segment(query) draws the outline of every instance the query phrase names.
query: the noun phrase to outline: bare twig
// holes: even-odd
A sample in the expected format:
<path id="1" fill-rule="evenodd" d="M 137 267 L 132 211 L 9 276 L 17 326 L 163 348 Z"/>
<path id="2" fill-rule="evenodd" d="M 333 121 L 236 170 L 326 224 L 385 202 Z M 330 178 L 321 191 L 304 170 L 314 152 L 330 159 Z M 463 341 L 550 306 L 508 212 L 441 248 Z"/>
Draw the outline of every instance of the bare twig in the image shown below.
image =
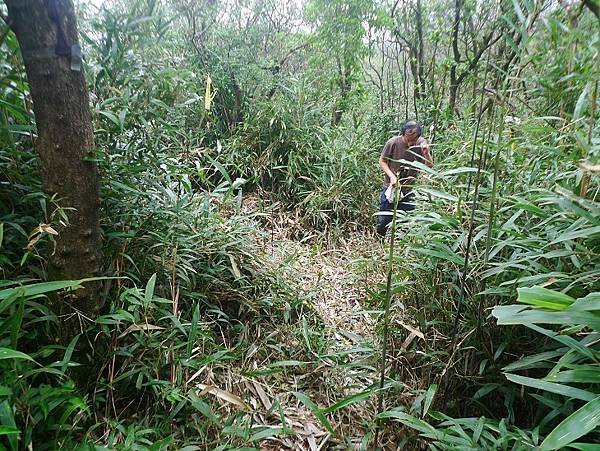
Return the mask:
<path id="1" fill-rule="evenodd" d="M 392 8 L 390 13 L 390 17 L 394 17 L 396 9 L 399 3 L 399 0 L 396 0 Z"/>

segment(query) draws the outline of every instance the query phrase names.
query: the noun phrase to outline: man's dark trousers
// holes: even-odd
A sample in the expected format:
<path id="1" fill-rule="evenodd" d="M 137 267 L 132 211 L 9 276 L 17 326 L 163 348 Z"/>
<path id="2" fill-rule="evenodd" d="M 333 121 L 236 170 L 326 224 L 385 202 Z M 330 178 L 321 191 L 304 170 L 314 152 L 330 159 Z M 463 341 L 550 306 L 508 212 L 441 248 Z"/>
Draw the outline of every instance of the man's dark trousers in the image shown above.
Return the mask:
<path id="1" fill-rule="evenodd" d="M 385 188 L 380 195 L 380 212 L 382 213 L 389 212 L 389 214 L 382 214 L 378 215 L 377 233 L 381 236 L 385 236 L 386 231 L 393 218 L 394 203 L 388 201 L 385 195 Z M 410 192 L 401 198 L 398 203 L 397 212 L 402 211 L 407 212 L 415 209 L 414 197 L 414 193 Z"/>

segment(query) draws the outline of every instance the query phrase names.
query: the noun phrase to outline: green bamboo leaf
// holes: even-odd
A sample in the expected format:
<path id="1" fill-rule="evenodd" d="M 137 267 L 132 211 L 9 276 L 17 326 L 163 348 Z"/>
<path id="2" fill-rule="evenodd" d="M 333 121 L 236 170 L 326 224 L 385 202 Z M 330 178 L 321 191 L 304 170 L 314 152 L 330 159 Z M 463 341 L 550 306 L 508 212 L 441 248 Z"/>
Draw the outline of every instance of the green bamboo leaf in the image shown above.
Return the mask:
<path id="1" fill-rule="evenodd" d="M 588 82 L 581 93 L 577 100 L 573 114 L 573 121 L 575 121 L 582 117 L 589 103 L 589 95 L 592 84 L 592 82 Z"/>
<path id="2" fill-rule="evenodd" d="M 249 441 L 256 441 L 274 437 L 285 434 L 285 429 L 278 427 L 275 428 L 269 427 L 262 429 L 250 436 Z"/>
<path id="3" fill-rule="evenodd" d="M 22 122 L 26 122 L 33 117 L 31 113 L 24 109 L 4 100 L 0 99 L 0 107 L 3 107 L 7 109 L 18 119 Z"/>
<path id="4" fill-rule="evenodd" d="M 492 315 L 496 317 L 499 325 L 516 325 L 547 324 L 570 325 L 578 324 L 588 326 L 595 330 L 600 331 L 600 317 L 592 313 L 588 312 L 552 311 L 538 310 L 525 307 L 518 305 L 511 305 L 507 306 L 496 306 L 492 311 Z"/>
<path id="5" fill-rule="evenodd" d="M 587 347 L 587 339 L 594 339 L 595 337 L 591 334 L 579 341 L 570 336 L 561 334 L 532 324 L 527 324 L 526 326 L 537 332 L 549 337 L 587 357 L 592 360 L 598 360 L 595 355 L 595 351 Z"/>
<path id="6" fill-rule="evenodd" d="M 460 265 L 462 265 L 464 262 L 463 258 L 462 258 L 450 250 L 442 249 L 437 250 L 424 248 L 414 248 L 413 250 L 418 253 L 442 259 Z"/>
<path id="7" fill-rule="evenodd" d="M 550 382 L 573 383 L 579 383 L 600 384 L 600 368 L 594 367 L 587 364 L 585 368 L 568 370 L 561 371 L 543 379 Z"/>
<path id="8" fill-rule="evenodd" d="M 32 361 L 34 361 L 34 359 L 28 355 L 26 354 L 12 349 L 0 347 L 0 360 L 9 359 L 22 359 Z"/>
<path id="9" fill-rule="evenodd" d="M 219 423 L 220 417 L 214 414 L 210 406 L 196 395 L 193 391 L 190 391 L 188 395 L 192 406 L 194 408 L 199 412 L 211 422 L 217 424 Z"/>
<path id="10" fill-rule="evenodd" d="M 10 347 L 13 349 L 17 349 L 17 345 L 19 334 L 21 327 L 24 315 L 25 307 L 25 303 L 24 299 L 21 299 L 11 318 L 12 324 L 10 334 Z"/>
<path id="11" fill-rule="evenodd" d="M 441 176 L 445 177 L 451 175 L 455 175 L 469 173 L 476 173 L 477 169 L 476 168 L 468 167 L 461 167 L 457 168 L 446 171 L 441 172 L 440 175 Z"/>
<path id="12" fill-rule="evenodd" d="M 22 298 L 24 291 L 24 290 L 18 291 L 20 290 L 14 290 L 14 291 L 1 301 L 0 302 L 0 314 L 16 301 Z"/>
<path id="13" fill-rule="evenodd" d="M 15 435 L 20 433 L 19 429 L 15 427 L 10 426 L 0 425 L 0 436 L 3 435 L 10 435 L 15 434 Z"/>
<path id="14" fill-rule="evenodd" d="M 13 295 L 16 291 L 20 291 L 24 297 L 31 297 L 64 289 L 76 289 L 81 287 L 81 283 L 85 280 L 80 280 L 76 281 L 55 281 L 26 285 L 0 290 L 0 300 L 3 300 Z"/>
<path id="15" fill-rule="evenodd" d="M 580 238 L 587 238 L 600 233 L 600 226 L 596 226 L 594 227 L 590 227 L 585 229 L 581 229 L 564 233 L 550 243 L 551 245 L 566 241 L 572 240 Z"/>
<path id="16" fill-rule="evenodd" d="M 144 297 L 145 301 L 148 302 L 152 300 L 154 293 L 155 286 L 156 282 L 156 273 L 154 273 L 150 278 L 147 283 L 145 290 Z"/>
<path id="17" fill-rule="evenodd" d="M 596 396 L 594 393 L 584 390 L 575 388 L 565 385 L 554 383 L 532 378 L 508 373 L 504 373 L 506 378 L 512 382 L 538 389 L 562 395 L 570 398 L 588 401 L 594 400 Z"/>
<path id="18" fill-rule="evenodd" d="M 369 389 L 349 396 L 345 398 L 322 410 L 323 413 L 326 414 L 332 413 L 338 410 L 348 406 L 356 403 L 361 402 L 369 398 L 373 392 L 373 389 Z"/>
<path id="19" fill-rule="evenodd" d="M 62 360 L 57 364 L 61 367 L 61 371 L 64 372 L 66 371 L 68 367 L 71 362 L 71 358 L 80 335 L 76 335 L 70 342 L 65 351 L 65 353 Z"/>
<path id="20" fill-rule="evenodd" d="M 545 438 L 540 447 L 540 451 L 560 449 L 566 446 L 573 441 L 596 428 L 600 423 L 600 395 L 573 413 L 564 420 Z"/>
<path id="21" fill-rule="evenodd" d="M 6 427 L 13 428 L 17 428 L 14 416 L 12 405 L 7 400 L 3 400 L 5 401 L 0 402 L 0 424 Z M 18 442 L 16 434 L 8 434 L 7 440 L 9 445 L 9 450 L 16 451 L 18 448 Z"/>
<path id="22" fill-rule="evenodd" d="M 228 172 L 223 165 L 209 155 L 208 154 L 206 155 L 209 160 L 217 169 L 230 185 L 232 182 L 231 178 Z"/>
<path id="23" fill-rule="evenodd" d="M 474 431 L 472 439 L 472 443 L 479 443 L 479 440 L 483 431 L 485 423 L 485 419 L 486 418 L 482 417 L 478 420 L 477 424 L 473 430 Z"/>
<path id="24" fill-rule="evenodd" d="M 577 299 L 568 309 L 570 311 L 600 311 L 600 293 L 594 292 L 582 298 Z"/>
<path id="25" fill-rule="evenodd" d="M 436 384 L 432 384 L 428 389 L 426 394 L 425 397 L 423 410 L 422 417 L 424 418 L 427 414 L 430 407 L 434 398 L 435 394 L 437 390 L 437 386 Z"/>
<path id="26" fill-rule="evenodd" d="M 419 191 L 423 192 L 423 193 L 431 195 L 431 196 L 446 200 L 453 202 L 457 202 L 458 198 L 455 196 L 445 192 L 440 191 L 427 188 L 420 188 Z"/>
<path id="27" fill-rule="evenodd" d="M 533 287 L 529 288 L 518 288 L 518 301 L 524 303 L 555 310 L 563 310 L 575 302 L 575 299 L 565 294 L 541 287 Z"/>
<path id="28" fill-rule="evenodd" d="M 518 18 L 522 25 L 526 24 L 526 19 L 519 3 L 517 0 L 512 0 L 513 6 Z"/>
<path id="29" fill-rule="evenodd" d="M 392 419 L 397 420 L 410 427 L 422 433 L 429 434 L 435 437 L 441 434 L 432 426 L 426 422 L 420 419 L 401 411 L 393 410 L 385 411 L 377 415 L 377 418 L 384 419 Z"/>
<path id="30" fill-rule="evenodd" d="M 286 360 L 284 361 L 280 361 L 274 362 L 266 366 L 268 367 L 266 368 L 288 367 L 297 366 L 304 366 L 312 362 L 299 361 L 295 360 Z"/>
<path id="31" fill-rule="evenodd" d="M 332 434 L 334 434 L 334 430 L 331 424 L 325 416 L 319 407 L 309 398 L 304 394 L 300 392 L 292 392 L 292 394 L 306 406 L 315 416 L 326 429 Z"/>
<path id="32" fill-rule="evenodd" d="M 121 124 L 119 118 L 113 113 L 109 111 L 99 111 L 99 114 L 109 119 L 117 128 L 121 129 Z"/>
<path id="33" fill-rule="evenodd" d="M 529 356 L 523 358 L 504 367 L 503 370 L 509 372 L 507 371 L 512 371 L 526 369 L 539 367 L 539 362 L 546 362 L 550 360 L 563 355 L 568 351 L 569 347 L 563 347 L 556 350 L 544 352 Z"/>
<path id="34" fill-rule="evenodd" d="M 9 397 L 13 394 L 13 390 L 10 388 L 6 386 L 0 385 L 0 397 Z"/>
<path id="35" fill-rule="evenodd" d="M 600 445 L 596 444 L 585 443 L 581 443 L 577 442 L 579 443 L 570 443 L 569 448 L 572 448 L 581 451 L 600 451 Z"/>

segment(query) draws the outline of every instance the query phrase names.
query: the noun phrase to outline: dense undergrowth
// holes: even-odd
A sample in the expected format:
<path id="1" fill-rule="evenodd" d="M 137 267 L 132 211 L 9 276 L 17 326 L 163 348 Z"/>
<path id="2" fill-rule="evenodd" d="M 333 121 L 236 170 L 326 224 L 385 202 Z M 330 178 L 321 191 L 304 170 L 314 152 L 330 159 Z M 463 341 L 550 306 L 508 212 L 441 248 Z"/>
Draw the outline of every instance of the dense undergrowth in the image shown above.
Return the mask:
<path id="1" fill-rule="evenodd" d="M 444 449 L 535 449 L 559 449 L 574 441 L 597 442 L 599 375 L 600 211 L 598 173 L 598 32 L 593 14 L 585 10 L 574 22 L 568 10 L 549 9 L 531 34 L 535 4 L 522 3 L 511 25 L 525 36 L 512 44 L 520 53 L 506 74 L 495 64 L 495 96 L 479 94 L 484 84 L 473 77 L 473 96 L 464 95 L 459 116 L 419 100 L 425 124 L 435 122 L 434 169 L 423 168 L 417 191 L 417 209 L 398 225 L 392 289 L 391 352 L 383 391 L 375 385 L 382 330 L 343 349 L 314 310 L 314 297 L 288 259 L 271 259 L 275 227 L 311 247 L 315 254 L 356 233 L 376 250 L 380 245 L 370 236 L 381 175 L 376 162 L 382 143 L 400 128 L 398 106 L 381 111 L 375 88 L 355 87 L 344 101 L 350 108 L 336 125 L 331 110 L 337 108 L 328 65 L 310 56 L 317 44 L 302 46 L 305 30 L 292 32 L 293 23 L 263 41 L 267 20 L 246 27 L 241 38 L 235 20 L 216 22 L 199 43 L 190 33 L 186 2 L 113 2 L 96 14 L 82 5 L 80 16 L 94 119 L 98 163 L 102 174 L 102 223 L 104 250 L 103 308 L 98 318 L 81 321 L 81 334 L 65 345 L 54 340 L 60 319 L 51 312 L 52 292 L 74 289 L 85 281 L 47 282 L 46 267 L 56 225 L 70 214 L 42 192 L 35 149 L 35 125 L 17 44 L 12 33 L 2 33 L 0 185 L 0 449 L 278 449 L 286 438 L 326 437 L 332 449 L 373 447 L 377 392 L 384 394 L 385 408 L 377 418 L 402 422 L 403 428 L 382 426 L 381 446 Z M 384 290 L 382 280 L 366 277 L 364 309 L 378 321 Z M 386 258 L 357 259 L 356 271 L 378 276 Z M 191 13 L 208 20 L 217 12 L 208 7 Z M 249 194 L 259 201 L 251 212 L 243 206 Z M 309 425 L 323 434 L 299 432 Z M 290 64 L 285 72 L 275 63 Z"/>

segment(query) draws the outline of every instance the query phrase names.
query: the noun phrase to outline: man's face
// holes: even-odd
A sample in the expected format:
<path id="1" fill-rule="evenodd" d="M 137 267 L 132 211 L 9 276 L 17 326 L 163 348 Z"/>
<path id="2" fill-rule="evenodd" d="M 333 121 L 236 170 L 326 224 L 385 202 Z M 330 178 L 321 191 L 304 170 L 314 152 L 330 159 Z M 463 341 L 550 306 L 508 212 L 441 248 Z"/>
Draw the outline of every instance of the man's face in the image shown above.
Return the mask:
<path id="1" fill-rule="evenodd" d="M 414 128 L 410 128 L 405 131 L 404 136 L 405 142 L 410 145 L 414 145 L 415 144 L 418 137 L 417 130 Z"/>

